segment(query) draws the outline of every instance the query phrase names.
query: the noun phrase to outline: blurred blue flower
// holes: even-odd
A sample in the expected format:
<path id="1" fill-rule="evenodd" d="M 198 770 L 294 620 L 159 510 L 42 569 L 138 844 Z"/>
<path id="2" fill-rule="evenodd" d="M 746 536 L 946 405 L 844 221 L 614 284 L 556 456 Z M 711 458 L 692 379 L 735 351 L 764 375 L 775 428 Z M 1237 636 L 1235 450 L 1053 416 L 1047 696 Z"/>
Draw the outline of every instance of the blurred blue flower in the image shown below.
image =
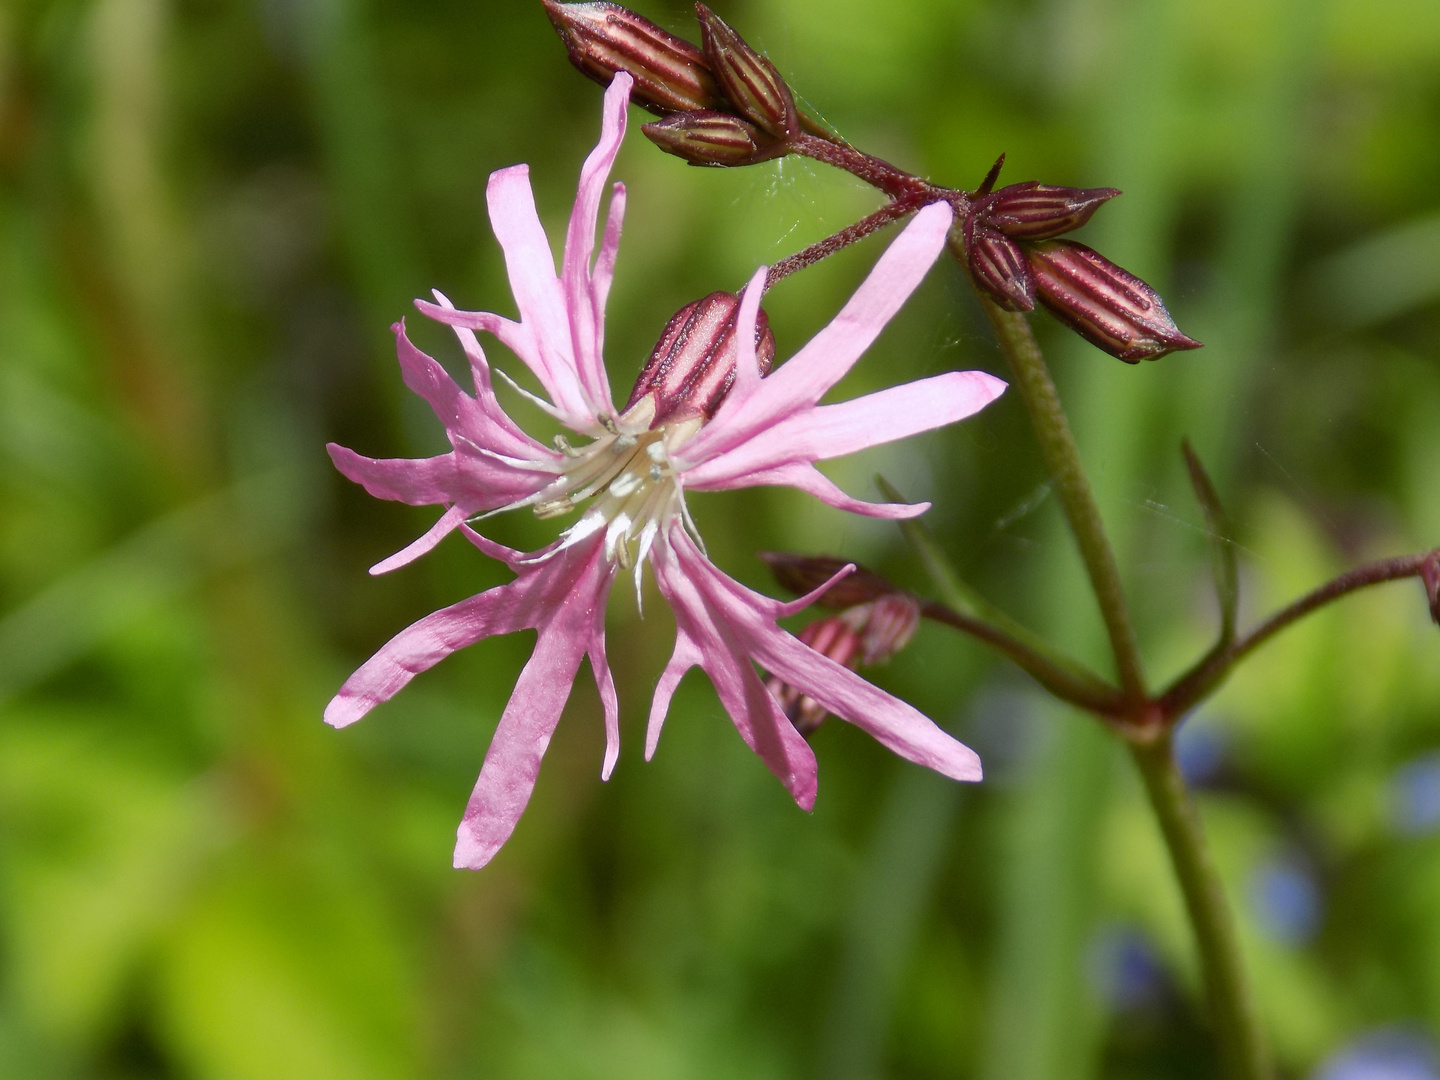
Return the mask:
<path id="1" fill-rule="evenodd" d="M 1322 900 L 1318 884 L 1309 868 L 1297 859 L 1283 857 L 1270 860 L 1262 864 L 1253 872 L 1250 883 L 1251 901 L 1262 931 L 1275 940 L 1292 945 L 1303 944 L 1312 938 L 1321 926 Z"/>
<path id="2" fill-rule="evenodd" d="M 1142 933 L 1132 927 L 1116 926 L 1102 931 L 1092 945 L 1089 965 L 1092 985 L 1111 1011 L 1124 1012 L 1136 1010 L 1158 999 L 1164 989 L 1165 974 L 1160 961 L 1149 941 Z"/>
<path id="3" fill-rule="evenodd" d="M 1208 722 L 1203 714 L 1191 719 L 1179 727 L 1175 742 L 1175 752 L 1178 765 L 1186 781 L 1193 786 L 1205 786 L 1219 775 L 1225 763 L 1229 748 L 1229 741 L 1224 732 L 1213 723 Z"/>
<path id="4" fill-rule="evenodd" d="M 1330 1057 L 1315 1074 L 1313 1080 L 1440 1080 L 1440 1060 L 1431 1041 L 1419 1033 L 1400 1029 L 1388 1029 L 1371 1033 L 1351 1043 Z"/>
<path id="5" fill-rule="evenodd" d="M 1422 835 L 1440 830 L 1440 751 L 1416 759 L 1401 767 L 1392 779 L 1391 802 L 1395 824 L 1401 831 L 1413 835 Z"/>

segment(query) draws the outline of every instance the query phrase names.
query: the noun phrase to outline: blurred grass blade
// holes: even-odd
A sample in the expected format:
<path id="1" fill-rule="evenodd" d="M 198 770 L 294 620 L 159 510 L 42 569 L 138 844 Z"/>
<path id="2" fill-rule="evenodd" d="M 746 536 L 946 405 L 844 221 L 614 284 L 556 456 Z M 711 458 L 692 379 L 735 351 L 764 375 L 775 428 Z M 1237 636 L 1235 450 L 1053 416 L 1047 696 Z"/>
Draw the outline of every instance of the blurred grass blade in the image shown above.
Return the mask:
<path id="1" fill-rule="evenodd" d="M 108 638 L 217 571 L 242 564 L 278 549 L 298 530 L 293 476 L 273 472 L 204 498 L 158 520 L 55 583 L 0 620 L 0 704 L 56 674 Z"/>
<path id="2" fill-rule="evenodd" d="M 1211 546 L 1213 574 L 1221 613 L 1220 647 L 1228 646 L 1235 639 L 1238 602 L 1238 570 L 1232 531 L 1222 503 L 1212 481 L 1188 439 L 1182 441 L 1182 450 L 1193 489 L 1205 515 Z"/>
<path id="3" fill-rule="evenodd" d="M 887 798 L 856 893 L 816 1076 L 831 1080 L 878 1080 L 887 1074 L 885 1049 L 905 969 L 915 948 L 925 910 L 935 890 L 962 799 L 962 788 L 932 773 L 908 768 L 899 773 Z"/>
<path id="4" fill-rule="evenodd" d="M 1440 300 L 1440 214 L 1430 214 L 1382 231 L 1327 259 L 1309 273 L 1306 284 L 1313 310 L 1332 324 L 1354 329 L 1380 323 Z"/>

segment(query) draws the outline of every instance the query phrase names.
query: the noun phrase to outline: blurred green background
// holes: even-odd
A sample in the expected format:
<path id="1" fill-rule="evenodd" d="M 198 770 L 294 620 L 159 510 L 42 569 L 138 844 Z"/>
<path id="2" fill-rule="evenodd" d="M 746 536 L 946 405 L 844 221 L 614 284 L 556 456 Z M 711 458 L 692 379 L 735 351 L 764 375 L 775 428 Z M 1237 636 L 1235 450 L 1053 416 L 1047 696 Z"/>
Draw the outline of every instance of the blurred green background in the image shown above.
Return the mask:
<path id="1" fill-rule="evenodd" d="M 401 386 L 388 327 L 434 286 L 463 306 L 513 310 L 482 200 L 490 170 L 528 160 L 543 218 L 557 236 L 598 127 L 600 90 L 571 70 L 537 3 L 519 0 L 0 0 L 0 1074 L 7 1078 L 346 1078 L 948 1078 L 1060 1080 L 1214 1076 L 1188 934 L 1155 830 L 1118 748 L 971 644 L 935 627 L 875 677 L 981 750 L 988 780 L 966 790 L 899 762 L 843 724 L 820 729 L 821 795 L 804 815 L 737 738 L 702 676 L 686 679 L 654 763 L 641 761 L 643 717 L 673 637 L 668 612 L 617 593 L 609 617 L 625 744 L 614 780 L 602 785 L 599 702 L 583 676 L 516 837 L 481 874 L 450 870 L 454 827 L 529 642 L 522 634 L 454 656 L 353 730 L 330 732 L 319 714 L 345 675 L 407 622 L 506 577 L 459 539 L 383 580 L 364 571 L 428 527 L 434 513 L 371 500 L 332 472 L 322 446 L 332 439 L 377 456 L 422 456 L 444 446 L 433 416 Z M 1216 619 L 1201 514 L 1188 495 L 1177 443 L 1192 437 L 1237 520 L 1248 620 L 1357 561 L 1440 543 L 1440 6 L 1432 0 L 721 0 L 715 8 L 772 57 L 812 107 L 860 146 L 948 184 L 972 187 L 1002 150 L 1008 178 L 1125 189 L 1080 237 L 1162 288 L 1181 326 L 1209 347 L 1133 369 L 1038 319 L 1125 566 L 1154 681 L 1173 675 L 1207 644 Z M 1343 1080 L 1435 1077 L 1440 985 L 1440 641 L 1413 582 L 1346 601 L 1262 651 L 1188 727 L 1182 747 L 1214 837 L 1284 1076 Z M 877 199 L 851 179 L 795 160 L 734 172 L 690 169 L 632 135 L 616 166 L 631 198 L 607 338 L 616 393 L 624 393 L 670 313 L 868 212 Z M 929 518 L 967 578 L 1029 623 L 1103 666 L 1103 637 L 1015 399 L 972 421 L 832 468 L 849 491 L 872 497 L 875 470 L 936 505 Z M 845 517 L 791 491 L 758 490 L 691 501 L 717 563 L 771 593 L 755 549 L 845 554 L 927 588 L 892 526 Z M 1004 369 L 957 267 L 943 262 L 841 390 L 844 396 L 951 368 Z M 768 303 L 783 359 L 832 316 L 887 241 L 878 238 L 782 285 Z M 554 529 L 520 514 L 494 523 L 497 540 L 535 546 Z M 685 4 L 646 0 L 642 13 L 693 39 Z M 412 316 L 416 339 L 456 369 L 454 340 Z"/>

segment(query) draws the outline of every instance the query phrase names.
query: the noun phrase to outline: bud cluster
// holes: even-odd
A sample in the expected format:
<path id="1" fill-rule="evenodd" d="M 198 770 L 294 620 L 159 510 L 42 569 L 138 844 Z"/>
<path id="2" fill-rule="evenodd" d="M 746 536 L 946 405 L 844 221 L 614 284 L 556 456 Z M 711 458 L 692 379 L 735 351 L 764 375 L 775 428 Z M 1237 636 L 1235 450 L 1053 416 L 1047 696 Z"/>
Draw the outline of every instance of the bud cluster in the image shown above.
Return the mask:
<path id="1" fill-rule="evenodd" d="M 1005 310 L 1031 311 L 1038 300 L 1059 319 L 1096 346 L 1127 362 L 1154 359 L 1173 351 L 1197 348 L 1201 344 L 1180 332 L 1155 289 L 1083 244 L 1054 239 L 1084 225 L 1102 204 L 1121 193 L 1113 188 L 1077 189 L 1030 181 L 990 191 L 1004 158 L 1000 158 L 977 194 L 961 226 L 968 268 L 975 284 Z"/>
<path id="2" fill-rule="evenodd" d="M 799 639 L 815 651 L 851 670 L 884 662 L 908 645 L 918 626 L 922 608 L 916 598 L 868 569 L 856 565 L 852 572 L 829 587 L 815 603 L 838 612 L 810 622 L 799 634 Z M 760 552 L 781 586 L 800 595 L 814 591 L 851 563 L 826 556 L 803 556 L 786 553 Z M 803 736 L 812 733 L 829 715 L 824 705 L 772 675 L 766 684 L 793 725 Z"/>
<path id="3" fill-rule="evenodd" d="M 703 3 L 695 4 L 702 38 L 700 47 L 677 37 L 634 12 L 610 2 L 569 3 L 543 0 L 548 16 L 564 42 L 573 65 L 589 77 L 606 86 L 617 71 L 626 70 L 634 78 L 633 102 L 664 118 L 641 128 L 658 147 L 697 166 L 732 166 L 752 164 L 788 153 L 787 141 L 803 131 L 792 92 L 773 64 Z"/>

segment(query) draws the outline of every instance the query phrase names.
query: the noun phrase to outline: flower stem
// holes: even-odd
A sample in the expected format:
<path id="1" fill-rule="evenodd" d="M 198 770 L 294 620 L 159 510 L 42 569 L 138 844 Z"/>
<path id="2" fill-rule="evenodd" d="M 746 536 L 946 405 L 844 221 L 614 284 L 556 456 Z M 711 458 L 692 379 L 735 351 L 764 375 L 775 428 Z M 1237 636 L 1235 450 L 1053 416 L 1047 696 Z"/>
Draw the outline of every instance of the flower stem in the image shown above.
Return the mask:
<path id="1" fill-rule="evenodd" d="M 1238 663 L 1254 650 L 1291 624 L 1332 602 L 1362 588 L 1411 577 L 1424 577 L 1427 566 L 1440 562 L 1440 549 L 1431 552 L 1389 559 L 1353 569 L 1326 583 L 1283 609 L 1245 636 L 1213 651 L 1163 693 L 1158 700 L 1164 714 L 1173 723 L 1216 690 Z"/>
<path id="2" fill-rule="evenodd" d="M 1206 844 L 1202 823 L 1174 757 L 1172 732 L 1168 730 L 1150 742 L 1132 742 L 1131 750 L 1163 834 L 1196 937 L 1210 1012 L 1228 1074 L 1235 1080 L 1270 1080 L 1273 1075 L 1253 995 L 1244 971 L 1237 932 L 1225 898 L 1220 878 Z"/>
<path id="3" fill-rule="evenodd" d="M 1146 691 L 1138 643 L 1122 588 L 1117 564 L 1066 416 L 1038 344 L 1024 314 L 1005 311 L 983 295 L 979 298 L 1007 359 L 1068 522 L 1075 537 L 1102 613 L 1123 691 L 1137 710 L 1145 703 Z"/>
<path id="4" fill-rule="evenodd" d="M 765 286 L 767 292 L 783 278 L 806 268 L 867 237 L 878 230 L 920 209 L 927 201 L 923 195 L 912 194 L 896 198 L 862 220 L 847 227 L 839 232 L 777 262 L 768 269 Z"/>

